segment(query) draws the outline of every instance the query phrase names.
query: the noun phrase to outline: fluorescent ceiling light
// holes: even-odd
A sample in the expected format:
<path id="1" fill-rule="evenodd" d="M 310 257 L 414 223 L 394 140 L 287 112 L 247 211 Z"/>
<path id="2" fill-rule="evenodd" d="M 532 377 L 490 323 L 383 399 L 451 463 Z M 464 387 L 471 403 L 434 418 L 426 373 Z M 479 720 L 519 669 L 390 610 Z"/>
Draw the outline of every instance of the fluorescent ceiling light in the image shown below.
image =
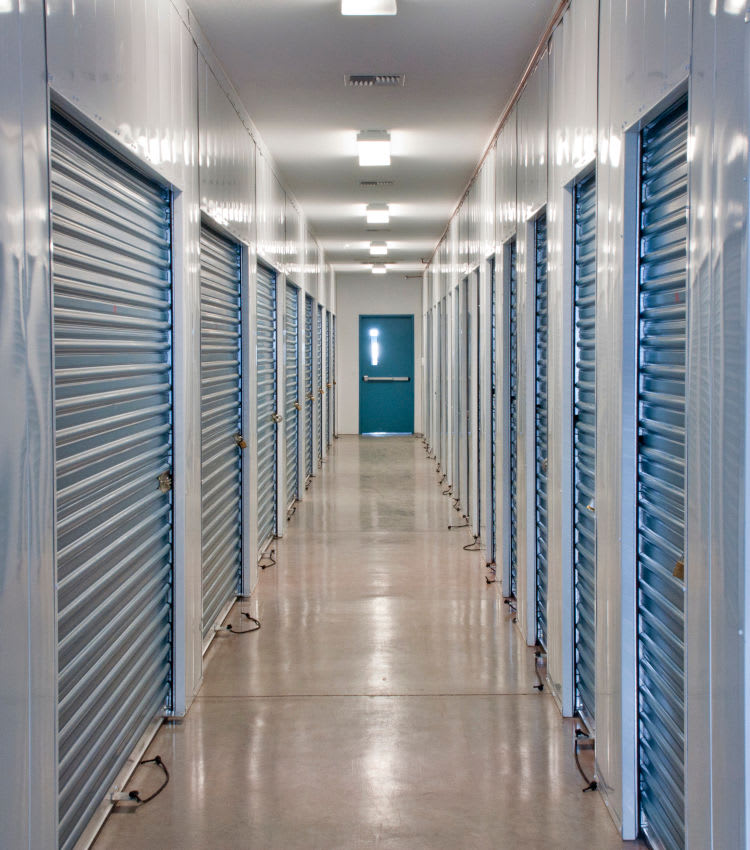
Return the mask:
<path id="1" fill-rule="evenodd" d="M 386 275 L 386 268 L 385 264 L 374 264 L 372 267 L 372 274 L 379 275 Z"/>
<path id="2" fill-rule="evenodd" d="M 369 15 L 393 15 L 397 14 L 397 0 L 342 0 L 341 5 L 341 14 L 358 16 Z"/>
<path id="3" fill-rule="evenodd" d="M 370 242 L 370 256 L 383 256 L 387 255 L 388 251 L 387 244 L 384 242 Z"/>
<path id="4" fill-rule="evenodd" d="M 387 131 L 375 130 L 369 130 L 358 133 L 357 138 L 359 161 L 359 166 L 387 166 L 391 165 L 390 135 Z"/>
<path id="5" fill-rule="evenodd" d="M 388 204 L 378 203 L 368 204 L 366 214 L 368 224 L 385 224 L 389 223 L 390 217 L 389 208 Z"/>

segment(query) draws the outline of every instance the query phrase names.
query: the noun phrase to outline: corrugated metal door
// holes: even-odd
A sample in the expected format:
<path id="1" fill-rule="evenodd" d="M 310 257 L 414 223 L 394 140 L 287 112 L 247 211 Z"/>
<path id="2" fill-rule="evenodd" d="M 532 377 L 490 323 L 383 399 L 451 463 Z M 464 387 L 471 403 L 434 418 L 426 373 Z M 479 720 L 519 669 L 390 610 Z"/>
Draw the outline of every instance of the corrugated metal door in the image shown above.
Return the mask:
<path id="1" fill-rule="evenodd" d="M 548 444 L 547 423 L 547 236 L 546 213 L 535 220 L 535 471 L 536 578 L 537 641 L 546 648 L 547 634 L 547 465 Z"/>
<path id="2" fill-rule="evenodd" d="M 172 635 L 172 382 L 171 241 L 169 193 L 144 178 L 55 115 L 51 127 L 51 182 L 55 361 L 56 491 L 59 791 L 60 847 L 71 849 L 141 736 L 171 701 Z"/>
<path id="3" fill-rule="evenodd" d="M 230 602 L 239 593 L 242 553 L 241 518 L 242 467 L 241 402 L 241 272 L 239 246 L 222 237 L 204 225 L 200 237 L 201 345 L 201 458 L 202 552 L 202 636 L 206 639 Z"/>
<path id="4" fill-rule="evenodd" d="M 325 318 L 326 322 L 325 328 L 326 332 L 326 370 L 325 387 L 327 391 L 327 401 L 328 405 L 327 409 L 326 426 L 326 440 L 327 446 L 331 446 L 332 436 L 332 426 L 331 403 L 332 396 L 331 357 L 331 313 L 327 309 Z"/>
<path id="5" fill-rule="evenodd" d="M 336 332 L 336 317 L 334 313 L 332 316 L 332 331 L 331 348 L 332 370 L 331 412 L 332 433 L 335 438 L 337 436 L 336 419 Z"/>
<path id="6" fill-rule="evenodd" d="M 496 558 L 497 524 L 497 499 L 496 488 L 497 456 L 496 452 L 497 444 L 497 338 L 496 312 L 497 304 L 495 263 L 493 259 L 490 264 L 490 436 L 490 501 L 489 558 L 494 562 Z"/>
<path id="7" fill-rule="evenodd" d="M 510 572 L 510 597 L 516 597 L 517 589 L 517 545 L 518 511 L 517 489 L 518 475 L 518 426 L 519 404 L 518 367 L 518 302 L 517 279 L 517 240 L 513 237 L 508 246 L 508 304 L 509 380 L 509 448 L 510 461 L 509 488 L 510 537 L 509 544 Z"/>
<path id="8" fill-rule="evenodd" d="M 304 336 L 305 354 L 305 408 L 306 412 L 305 457 L 306 484 L 310 482 L 314 470 L 314 386 L 313 335 L 313 300 L 310 295 L 305 295 L 305 332 Z"/>
<path id="9" fill-rule="evenodd" d="M 324 388 L 323 355 L 324 336 L 323 329 L 323 308 L 318 304 L 317 313 L 317 373 L 318 381 L 316 408 L 317 433 L 318 437 L 316 450 L 318 465 L 322 465 L 323 447 L 323 406 Z"/>
<path id="10" fill-rule="evenodd" d="M 652 845 L 670 850 L 684 847 L 684 747 L 685 685 L 684 648 L 685 424 L 686 298 L 687 238 L 687 103 L 685 99 L 642 130 L 640 166 L 638 462 L 637 530 L 638 538 L 638 621 L 640 792 L 641 825 Z"/>
<path id="11" fill-rule="evenodd" d="M 257 268 L 257 333 L 256 337 L 257 409 L 258 437 L 257 441 L 258 469 L 257 493 L 258 503 L 258 541 L 259 553 L 263 552 L 276 532 L 278 500 L 277 479 L 277 435 L 280 418 L 277 409 L 277 324 L 276 275 L 269 269 L 259 264 Z"/>
<path id="12" fill-rule="evenodd" d="M 299 349 L 298 288 L 288 282 L 286 286 L 285 333 L 285 415 L 287 508 L 291 509 L 299 496 L 299 418 L 301 407 L 299 400 L 300 391 L 299 380 Z"/>
<path id="13" fill-rule="evenodd" d="M 574 500 L 573 516 L 574 528 L 575 638 L 575 666 L 576 708 L 593 732 L 595 717 L 595 645 L 596 537 L 595 514 L 596 425 L 595 388 L 596 369 L 595 352 L 596 268 L 596 181 L 593 173 L 576 184 L 574 203 L 574 420 L 573 424 Z"/>

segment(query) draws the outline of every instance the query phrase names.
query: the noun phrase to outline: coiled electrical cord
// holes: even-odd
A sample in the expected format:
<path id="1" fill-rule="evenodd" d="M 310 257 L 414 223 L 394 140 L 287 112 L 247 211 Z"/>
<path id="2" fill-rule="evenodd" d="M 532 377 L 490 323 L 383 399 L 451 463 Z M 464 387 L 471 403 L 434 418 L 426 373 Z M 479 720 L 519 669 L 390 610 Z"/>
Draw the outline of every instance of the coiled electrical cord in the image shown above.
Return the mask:
<path id="1" fill-rule="evenodd" d="M 589 779 L 582 768 L 579 758 L 579 742 L 581 738 L 585 738 L 593 743 L 589 736 L 584 730 L 577 728 L 575 733 L 574 746 L 574 755 L 576 766 L 586 785 L 582 790 L 583 793 L 597 789 L 598 785 L 597 781 L 594 779 L 589 780 Z"/>
<path id="2" fill-rule="evenodd" d="M 152 763 L 157 765 L 163 770 L 165 777 L 163 782 L 157 790 L 149 796 L 142 798 L 138 790 L 131 790 L 128 795 L 130 799 L 136 802 L 140 806 L 144 805 L 152 800 L 160 794 L 166 787 L 170 780 L 170 775 L 168 769 L 158 754 L 155 758 L 145 759 L 139 762 L 140 766 Z"/>
<path id="3" fill-rule="evenodd" d="M 261 626 L 260 621 L 246 612 L 241 612 L 242 615 L 254 625 L 254 627 L 242 630 L 238 629 L 235 629 L 231 623 L 226 625 L 226 630 L 236 635 L 248 634 L 260 630 Z"/>

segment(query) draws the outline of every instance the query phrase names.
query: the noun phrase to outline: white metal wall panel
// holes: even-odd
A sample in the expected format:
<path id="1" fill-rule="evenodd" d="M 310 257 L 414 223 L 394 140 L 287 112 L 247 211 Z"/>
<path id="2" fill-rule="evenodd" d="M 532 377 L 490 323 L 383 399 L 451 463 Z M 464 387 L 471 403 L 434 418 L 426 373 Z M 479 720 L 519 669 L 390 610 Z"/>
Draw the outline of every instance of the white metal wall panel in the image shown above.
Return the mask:
<path id="1" fill-rule="evenodd" d="M 304 334 L 305 356 L 305 461 L 305 475 L 308 483 L 314 472 L 314 424 L 315 418 L 314 358 L 313 299 L 307 294 L 305 300 L 305 329 Z"/>
<path id="2" fill-rule="evenodd" d="M 548 545 L 547 501 L 548 491 L 547 482 L 548 460 L 547 367 L 548 349 L 547 316 L 547 228 L 546 215 L 544 214 L 535 220 L 534 230 L 535 326 L 535 519 L 536 619 L 536 639 L 545 648 L 547 644 L 547 592 L 548 570 L 547 553 Z"/>
<path id="3" fill-rule="evenodd" d="M 59 798 L 60 846 L 71 849 L 138 740 L 171 699 L 172 637 L 172 530 L 171 243 L 169 194 L 125 166 L 59 118 L 52 122 L 51 165 L 55 364 Z"/>
<path id="4" fill-rule="evenodd" d="M 285 317 L 285 417 L 287 508 L 291 508 L 299 497 L 299 461 L 300 403 L 299 334 L 299 308 L 298 303 L 299 289 L 288 282 L 286 288 Z"/>
<path id="5" fill-rule="evenodd" d="M 686 99 L 649 124 L 641 134 L 639 241 L 638 509 L 638 615 L 640 794 L 641 825 L 652 844 L 672 850 L 685 847 L 684 810 L 685 623 L 684 619 L 685 561 L 685 415 L 688 120 Z"/>
<path id="6" fill-rule="evenodd" d="M 287 278 L 299 284 L 303 280 L 305 253 L 305 224 L 303 216 L 291 198 L 287 196 L 285 202 L 285 271 Z"/>
<path id="7" fill-rule="evenodd" d="M 502 247 L 516 232 L 518 216 L 517 211 L 517 108 L 513 107 L 498 136 L 496 156 L 496 187 L 495 191 L 496 217 L 496 234 L 498 253 Z"/>
<path id="8" fill-rule="evenodd" d="M 256 366 L 257 382 L 257 486 L 258 510 L 257 521 L 259 554 L 263 553 L 276 532 L 278 497 L 278 450 L 277 437 L 280 418 L 278 414 L 277 361 L 277 318 L 276 275 L 268 268 L 259 264 L 257 270 Z"/>
<path id="9" fill-rule="evenodd" d="M 240 590 L 242 562 L 242 410 L 241 383 L 241 268 L 239 247 L 204 225 L 201 229 L 200 255 L 201 271 L 201 443 L 202 559 L 202 634 L 205 642 L 230 602 Z"/>
<path id="10" fill-rule="evenodd" d="M 202 211 L 247 245 L 253 240 L 255 181 L 255 144 L 247 129 L 204 58 L 198 56 L 198 88 L 200 205 Z"/>
<path id="11" fill-rule="evenodd" d="M 574 196 L 574 263 L 573 267 L 574 327 L 575 336 L 573 386 L 574 410 L 573 441 L 573 523 L 575 623 L 575 671 L 576 709 L 585 719 L 590 731 L 594 732 L 595 714 L 596 563 L 596 365 L 595 354 L 596 332 L 596 188 L 595 173 L 591 174 L 576 184 Z"/>
<path id="12" fill-rule="evenodd" d="M 56 753 L 55 611 L 53 506 L 54 468 L 52 345 L 48 199 L 48 91 L 39 81 L 45 79 L 45 4 L 38 0 L 7 6 L 0 32 L 0 109 L 4 129 L 0 136 L 0 160 L 3 164 L 3 178 L 0 182 L 0 313 L 3 327 L 0 337 L 0 362 L 14 366 L 3 370 L 3 403 L 0 412 L 3 454 L 0 494 L 0 664 L 2 671 L 2 709 L 0 713 L 0 764 L 13 767 L 0 772 L 0 819 L 3 843 L 12 848 L 57 848 Z"/>

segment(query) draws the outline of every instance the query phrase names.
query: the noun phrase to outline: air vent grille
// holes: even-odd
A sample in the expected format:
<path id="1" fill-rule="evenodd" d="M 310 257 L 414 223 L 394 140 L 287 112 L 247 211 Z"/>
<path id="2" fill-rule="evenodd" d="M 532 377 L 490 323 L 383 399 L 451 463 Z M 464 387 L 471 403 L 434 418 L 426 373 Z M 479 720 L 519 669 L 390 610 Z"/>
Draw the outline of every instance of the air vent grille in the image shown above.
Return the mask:
<path id="1" fill-rule="evenodd" d="M 402 87 L 406 85 L 405 75 L 401 74 L 353 74 L 345 76 L 344 81 L 346 86 L 353 87 Z"/>
<path id="2" fill-rule="evenodd" d="M 391 180 L 384 180 L 380 181 L 376 180 L 364 180 L 360 182 L 360 187 L 368 189 L 374 188 L 389 187 L 393 186 L 394 182 Z"/>

